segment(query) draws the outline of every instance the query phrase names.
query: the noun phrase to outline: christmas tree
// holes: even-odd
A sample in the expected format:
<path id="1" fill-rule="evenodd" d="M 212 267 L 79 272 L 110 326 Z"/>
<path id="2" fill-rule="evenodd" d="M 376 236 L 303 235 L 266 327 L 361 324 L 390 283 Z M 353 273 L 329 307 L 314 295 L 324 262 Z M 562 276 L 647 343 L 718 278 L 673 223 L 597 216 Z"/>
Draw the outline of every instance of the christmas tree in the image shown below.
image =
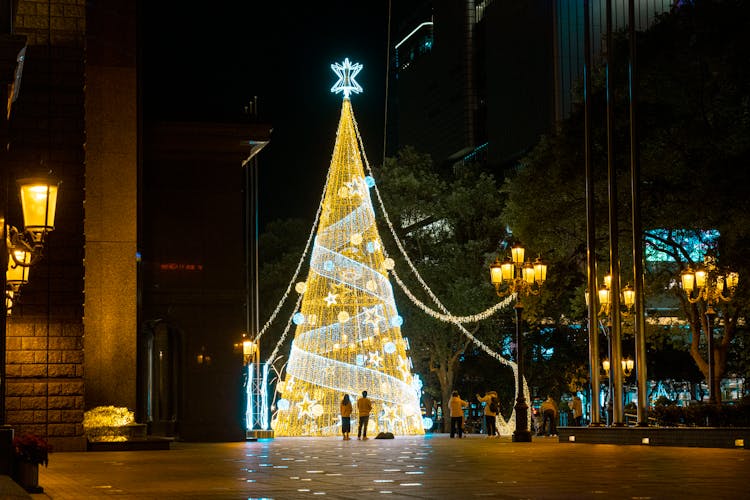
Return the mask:
<path id="1" fill-rule="evenodd" d="M 347 58 L 342 65 L 331 65 L 340 78 L 331 91 L 343 93 L 344 99 L 317 232 L 306 282 L 298 284 L 297 291 L 303 294 L 300 310 L 294 316 L 296 330 L 283 381 L 276 386 L 279 396 L 272 425 L 276 436 L 324 436 L 340 434 L 340 401 L 348 393 L 353 403 L 365 389 L 373 404 L 368 431 L 384 431 L 399 435 L 424 434 L 419 400 L 422 384 L 417 376 L 412 376 L 408 342 L 401 335 L 402 318 L 398 314 L 388 274 L 394 262 L 385 256 L 377 229 L 369 190 L 374 184 L 373 178 L 364 176 L 363 162 L 349 95 L 362 90 L 354 78 L 361 68 L 360 64 L 351 64 Z M 357 420 L 356 405 L 352 421 Z"/>

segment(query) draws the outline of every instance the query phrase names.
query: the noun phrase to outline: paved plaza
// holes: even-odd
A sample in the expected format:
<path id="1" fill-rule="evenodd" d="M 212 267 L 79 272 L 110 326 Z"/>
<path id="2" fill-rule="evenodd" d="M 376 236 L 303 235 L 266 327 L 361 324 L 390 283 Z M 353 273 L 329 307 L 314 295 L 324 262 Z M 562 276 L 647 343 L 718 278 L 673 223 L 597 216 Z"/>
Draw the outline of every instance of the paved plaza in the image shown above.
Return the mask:
<path id="1" fill-rule="evenodd" d="M 36 499 L 51 498 L 57 500 L 101 498 L 136 499 L 202 498 L 219 499 L 271 498 L 276 499 L 320 498 L 353 499 L 373 498 L 434 499 L 503 498 L 604 499 L 724 499 L 748 498 L 750 493 L 750 451 L 742 449 L 658 447 L 559 443 L 556 438 L 534 438 L 534 443 L 512 443 L 509 438 L 487 439 L 482 435 L 470 435 L 459 441 L 442 434 L 423 437 L 398 437 L 393 440 L 344 441 L 334 438 L 279 438 L 254 442 L 226 443 L 174 443 L 168 451 L 80 452 L 52 453 L 49 467 L 40 469 L 40 483 L 45 493 L 32 495 Z"/>

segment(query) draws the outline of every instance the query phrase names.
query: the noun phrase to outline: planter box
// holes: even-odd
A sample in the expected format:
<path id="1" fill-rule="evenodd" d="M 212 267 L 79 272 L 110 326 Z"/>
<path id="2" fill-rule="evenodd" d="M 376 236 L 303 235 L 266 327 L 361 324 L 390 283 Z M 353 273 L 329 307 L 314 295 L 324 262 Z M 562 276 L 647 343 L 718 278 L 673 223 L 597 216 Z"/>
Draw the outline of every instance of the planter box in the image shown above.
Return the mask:
<path id="1" fill-rule="evenodd" d="M 747 449 L 750 444 L 750 428 L 746 427 L 558 427 L 559 442 L 602 444 L 666 446 L 721 448 L 743 448 Z"/>

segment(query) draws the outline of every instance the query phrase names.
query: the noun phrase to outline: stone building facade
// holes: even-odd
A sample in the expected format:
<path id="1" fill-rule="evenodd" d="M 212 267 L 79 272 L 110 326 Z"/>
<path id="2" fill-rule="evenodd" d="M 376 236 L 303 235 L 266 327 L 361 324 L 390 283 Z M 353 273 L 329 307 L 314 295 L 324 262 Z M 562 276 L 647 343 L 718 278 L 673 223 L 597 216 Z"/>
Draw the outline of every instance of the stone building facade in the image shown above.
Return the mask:
<path id="1" fill-rule="evenodd" d="M 6 348 L 5 423 L 13 427 L 17 434 L 30 432 L 47 438 L 56 450 L 85 449 L 82 424 L 84 407 L 83 294 L 83 205 L 85 170 L 84 62 L 85 58 L 86 11 L 84 0 L 17 0 L 3 3 L 5 16 L 2 42 L 6 49 L 21 41 L 23 61 L 8 61 L 14 50 L 3 50 L 6 60 L 4 66 L 14 63 L 14 73 L 1 75 L 5 84 L 15 78 L 17 96 L 5 121 L 6 151 L 2 152 L 3 176 L 9 193 L 7 219 L 10 224 L 21 226 L 20 205 L 15 194 L 15 179 L 49 172 L 63 183 L 57 211 L 56 230 L 49 236 L 43 260 L 30 270 L 29 283 L 23 286 L 7 322 Z"/>
<path id="2" fill-rule="evenodd" d="M 10 104 L 0 129 L 0 183 L 8 186 L 7 222 L 18 227 L 23 225 L 14 180 L 44 173 L 61 180 L 54 231 L 48 235 L 42 260 L 31 268 L 29 282 L 23 286 L 5 323 L 0 400 L 0 424 L 10 425 L 17 435 L 29 432 L 47 439 L 56 451 L 85 450 L 84 411 L 103 404 L 129 408 L 152 431 L 187 440 L 244 439 L 242 356 L 232 344 L 240 340 L 249 301 L 243 277 L 243 227 L 248 220 L 242 209 L 247 169 L 242 166 L 269 140 L 270 127 L 242 119 L 240 124 L 164 124 L 144 126 L 140 98 L 142 85 L 137 24 L 142 3 L 123 0 L 90 3 L 83 0 L 0 0 L 0 102 Z M 181 273 L 172 269 L 171 263 L 200 263 L 200 272 Z M 168 325 L 167 337 L 179 339 L 165 347 L 161 330 L 152 325 Z M 216 229 L 221 239 L 222 255 L 202 251 L 217 244 Z"/>

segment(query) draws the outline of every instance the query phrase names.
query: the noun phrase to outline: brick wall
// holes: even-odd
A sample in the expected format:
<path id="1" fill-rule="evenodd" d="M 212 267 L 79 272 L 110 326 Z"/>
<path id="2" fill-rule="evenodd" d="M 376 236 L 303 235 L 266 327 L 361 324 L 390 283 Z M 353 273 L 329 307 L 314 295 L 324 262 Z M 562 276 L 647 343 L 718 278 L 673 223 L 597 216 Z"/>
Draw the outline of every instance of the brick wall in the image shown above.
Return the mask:
<path id="1" fill-rule="evenodd" d="M 6 422 L 13 427 L 17 435 L 29 432 L 46 437 L 55 450 L 85 450 L 82 424 L 84 405 L 82 327 L 81 323 L 51 323 L 12 321 L 8 321 L 6 371 L 8 379 L 6 398 Z"/>
<path id="2" fill-rule="evenodd" d="M 57 451 L 86 449 L 82 425 L 84 406 L 83 300 L 83 264 L 84 142 L 85 0 L 19 0 L 14 20 L 14 34 L 26 36 L 27 50 L 19 96 L 9 123 L 10 149 L 4 158 L 3 167 L 11 177 L 19 178 L 50 170 L 61 182 L 55 229 L 49 236 L 42 261 L 31 268 L 29 283 L 23 286 L 7 325 L 6 375 L 6 423 L 14 428 L 16 435 L 30 432 L 46 438 Z M 18 207 L 11 207 L 11 222 L 19 226 Z"/>
<path id="3" fill-rule="evenodd" d="M 14 23 L 16 34 L 27 36 L 29 45 L 45 45 L 50 41 L 55 46 L 80 44 L 86 27 L 85 6 L 86 0 L 19 0 Z"/>

